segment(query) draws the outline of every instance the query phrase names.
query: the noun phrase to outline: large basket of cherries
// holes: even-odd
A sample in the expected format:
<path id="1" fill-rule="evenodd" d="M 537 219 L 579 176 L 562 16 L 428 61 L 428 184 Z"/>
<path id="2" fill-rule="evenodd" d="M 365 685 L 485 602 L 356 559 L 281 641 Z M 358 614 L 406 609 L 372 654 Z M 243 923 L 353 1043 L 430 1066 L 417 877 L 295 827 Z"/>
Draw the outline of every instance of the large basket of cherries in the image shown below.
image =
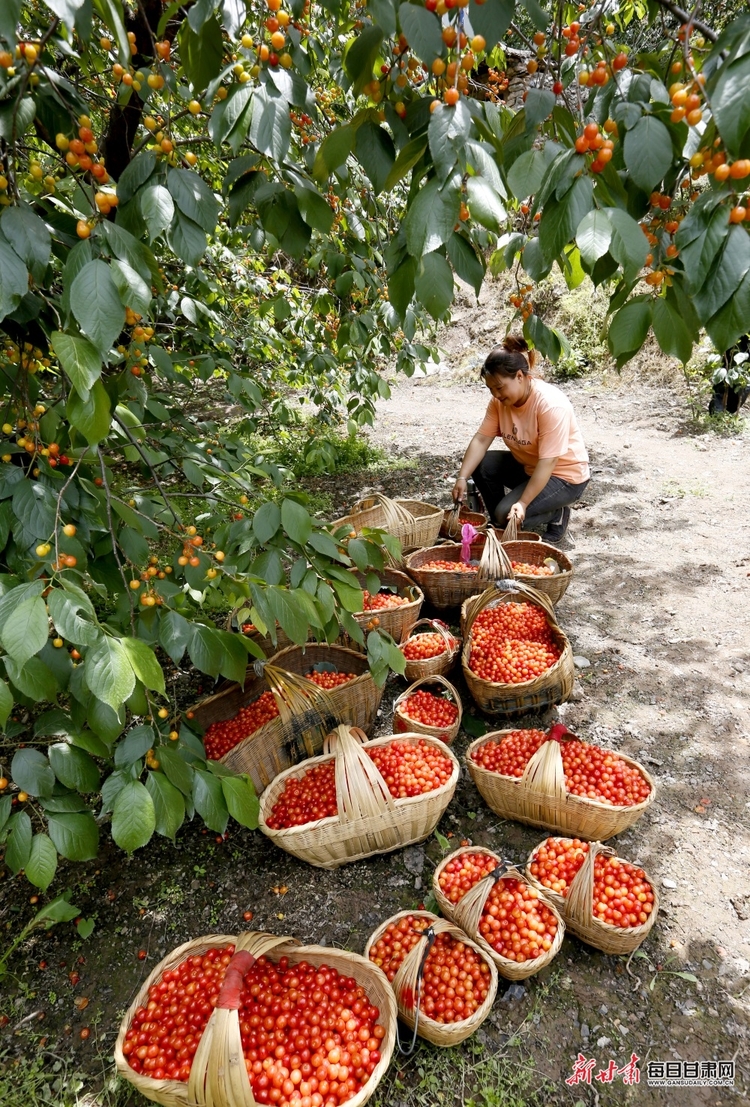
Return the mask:
<path id="1" fill-rule="evenodd" d="M 637 821 L 653 802 L 656 788 L 654 780 L 642 765 L 623 754 L 581 741 L 561 724 L 555 724 L 548 733 L 537 729 L 496 731 L 474 740 L 466 752 L 466 762 L 471 776 L 488 806 L 502 817 L 591 839 L 605 840 L 621 832 Z"/>
<path id="2" fill-rule="evenodd" d="M 459 762 L 441 740 L 416 733 L 386 736 L 368 742 L 365 733 L 342 725 L 327 739 L 324 754 L 285 771 L 265 790 L 260 801 L 259 827 L 279 847 L 312 865 L 329 869 L 424 840 L 433 832 L 455 791 L 459 773 Z"/>
<path id="3" fill-rule="evenodd" d="M 396 1037 L 397 1010 L 393 992 L 384 974 L 365 957 L 337 949 L 301 945 L 294 939 L 251 931 L 240 936 L 214 935 L 193 940 L 175 949 L 150 974 L 123 1018 L 114 1051 L 117 1070 L 147 1098 L 168 1107 L 244 1107 L 273 1103 L 281 1107 L 298 1107 L 303 1103 L 362 1107 L 372 1095 L 389 1064 Z M 279 1005 L 304 1002 L 305 1019 L 279 1022 Z M 343 1017 L 354 1020 L 357 1033 L 354 1041 L 338 1028 Z"/>
<path id="4" fill-rule="evenodd" d="M 385 973 L 393 988 L 401 1018 L 419 1036 L 439 1046 L 454 1046 L 476 1031 L 489 1014 L 497 991 L 497 971 L 490 957 L 457 926 L 426 911 L 404 911 L 387 920 L 377 928 L 367 943 L 365 955 Z M 446 988 L 446 973 L 448 980 L 463 981 L 463 989 Z"/>
<path id="5" fill-rule="evenodd" d="M 501 975 L 510 980 L 525 979 L 549 964 L 559 950 L 564 936 L 565 926 L 560 912 L 543 893 L 538 890 L 521 871 L 486 848 L 470 846 L 462 848 L 445 858 L 436 869 L 433 878 L 433 891 L 442 912 L 464 931 L 491 956 Z"/>
<path id="6" fill-rule="evenodd" d="M 588 944 L 609 954 L 630 953 L 641 944 L 655 923 L 659 904 L 656 885 L 643 868 L 615 856 L 614 850 L 597 842 L 585 842 L 579 839 L 549 837 L 533 850 L 526 865 L 526 874 L 532 885 L 556 904 L 570 931 Z"/>

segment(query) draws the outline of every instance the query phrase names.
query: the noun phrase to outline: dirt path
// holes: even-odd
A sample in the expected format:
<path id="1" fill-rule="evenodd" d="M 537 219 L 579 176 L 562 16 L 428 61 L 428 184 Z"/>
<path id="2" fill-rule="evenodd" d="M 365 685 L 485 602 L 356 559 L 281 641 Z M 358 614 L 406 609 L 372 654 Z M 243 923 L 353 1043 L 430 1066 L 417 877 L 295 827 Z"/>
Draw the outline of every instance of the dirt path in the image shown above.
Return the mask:
<path id="1" fill-rule="evenodd" d="M 572 640 L 575 654 L 586 659 L 574 702 L 562 706 L 559 714 L 575 732 L 644 761 L 657 779 L 660 794 L 651 812 L 616 841 L 620 855 L 637 860 L 659 879 L 662 904 L 658 927 L 645 948 L 655 963 L 697 975 L 699 981 L 678 994 L 658 980 L 664 1041 L 642 1038 L 636 1025 L 620 1038 L 620 1050 L 647 1048 L 649 1058 L 699 1060 L 736 1056 L 747 1066 L 750 1001 L 750 720 L 750 465 L 747 437 L 694 436 L 684 431 L 685 403 L 665 390 L 626 378 L 570 382 L 564 386 L 575 406 L 592 459 L 593 480 L 572 519 L 569 550 L 577 574 L 559 609 L 560 622 Z M 433 473 L 430 491 L 447 499 L 463 449 L 479 424 L 487 401 L 486 387 L 467 378 L 459 383 L 447 371 L 399 385 L 390 400 L 380 403 L 375 439 L 406 454 L 427 453 L 425 470 Z M 681 1089 L 680 1103 L 732 1102 L 728 1089 Z M 581 1037 L 573 1027 L 572 1044 L 595 1044 L 597 1032 Z M 589 982 L 582 982 L 578 1004 L 590 1007 Z M 650 1006 L 659 992 L 647 993 Z"/>

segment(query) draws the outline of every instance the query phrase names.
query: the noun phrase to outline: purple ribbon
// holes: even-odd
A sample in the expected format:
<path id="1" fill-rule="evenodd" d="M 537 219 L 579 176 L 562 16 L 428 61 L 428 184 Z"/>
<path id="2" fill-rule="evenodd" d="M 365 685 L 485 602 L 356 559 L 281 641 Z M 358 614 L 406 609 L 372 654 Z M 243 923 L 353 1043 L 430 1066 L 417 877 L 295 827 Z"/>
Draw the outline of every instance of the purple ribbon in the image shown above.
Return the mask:
<path id="1" fill-rule="evenodd" d="M 471 544 L 478 535 L 478 531 L 469 523 L 464 523 L 462 527 L 461 559 L 463 563 L 468 564 L 471 559 Z"/>

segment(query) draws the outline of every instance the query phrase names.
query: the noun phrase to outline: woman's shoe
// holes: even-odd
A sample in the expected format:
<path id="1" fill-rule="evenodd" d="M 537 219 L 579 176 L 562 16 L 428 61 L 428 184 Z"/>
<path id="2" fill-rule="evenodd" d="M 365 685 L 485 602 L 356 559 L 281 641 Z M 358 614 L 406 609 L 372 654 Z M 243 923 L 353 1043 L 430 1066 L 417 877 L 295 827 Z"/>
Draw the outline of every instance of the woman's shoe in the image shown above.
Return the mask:
<path id="1" fill-rule="evenodd" d="M 547 525 L 546 531 L 543 537 L 543 541 L 555 545 L 559 545 L 565 536 L 569 525 L 571 512 L 569 507 L 565 506 L 561 510 L 560 520 Z"/>

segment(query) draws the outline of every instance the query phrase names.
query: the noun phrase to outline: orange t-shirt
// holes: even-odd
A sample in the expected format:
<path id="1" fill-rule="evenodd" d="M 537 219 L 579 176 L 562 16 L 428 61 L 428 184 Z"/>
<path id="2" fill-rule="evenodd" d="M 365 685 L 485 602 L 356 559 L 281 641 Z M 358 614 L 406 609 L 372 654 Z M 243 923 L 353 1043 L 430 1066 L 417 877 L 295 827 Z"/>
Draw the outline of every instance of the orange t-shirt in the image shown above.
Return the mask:
<path id="1" fill-rule="evenodd" d="M 502 437 L 513 456 L 523 465 L 527 474 L 532 474 L 538 461 L 555 457 L 559 459 L 551 474 L 573 484 L 580 484 L 590 478 L 588 456 L 572 405 L 563 392 L 546 382 L 532 378 L 531 392 L 525 403 L 520 407 L 506 406 L 493 397 L 490 401 L 479 433 L 489 437 Z"/>

